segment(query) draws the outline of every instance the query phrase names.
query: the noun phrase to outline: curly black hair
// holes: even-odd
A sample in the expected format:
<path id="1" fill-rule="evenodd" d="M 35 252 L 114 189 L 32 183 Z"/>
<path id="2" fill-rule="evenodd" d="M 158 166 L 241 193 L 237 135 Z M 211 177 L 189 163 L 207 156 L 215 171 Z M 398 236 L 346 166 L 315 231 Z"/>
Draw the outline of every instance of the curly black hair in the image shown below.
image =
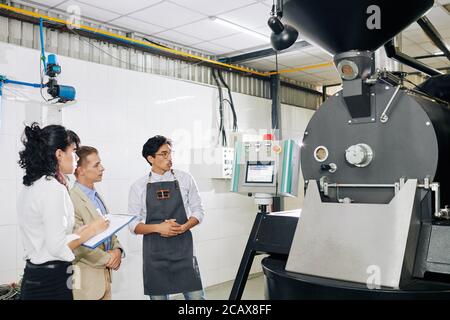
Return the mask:
<path id="1" fill-rule="evenodd" d="M 25 169 L 25 174 L 23 178 L 23 185 L 30 186 L 43 176 L 51 177 L 56 177 L 58 162 L 54 152 L 59 149 L 65 151 L 70 145 L 75 144 L 78 149 L 80 143 L 80 139 L 76 133 L 59 125 L 49 125 L 43 128 L 39 127 L 38 123 L 34 122 L 30 126 L 26 126 L 21 140 L 26 149 L 19 152 L 20 159 L 18 162 L 21 168 Z"/>
<path id="2" fill-rule="evenodd" d="M 160 135 L 157 135 L 147 140 L 147 142 L 143 145 L 142 154 L 142 155 L 151 166 L 151 164 L 146 157 L 150 156 L 155 157 L 156 152 L 157 152 L 162 145 L 167 144 L 172 147 L 172 141 L 169 139 L 165 137 Z"/>

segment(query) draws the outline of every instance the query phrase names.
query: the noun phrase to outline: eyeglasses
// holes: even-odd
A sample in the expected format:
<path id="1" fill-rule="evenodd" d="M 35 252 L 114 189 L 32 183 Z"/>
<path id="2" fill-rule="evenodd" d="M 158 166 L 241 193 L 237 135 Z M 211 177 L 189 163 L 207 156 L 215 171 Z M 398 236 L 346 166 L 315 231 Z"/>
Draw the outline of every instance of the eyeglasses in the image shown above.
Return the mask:
<path id="1" fill-rule="evenodd" d="M 154 155 L 157 155 L 161 156 L 166 159 L 170 157 L 168 156 L 172 156 L 174 153 L 173 149 L 172 151 L 168 152 L 165 151 L 158 154 L 158 153 Z"/>

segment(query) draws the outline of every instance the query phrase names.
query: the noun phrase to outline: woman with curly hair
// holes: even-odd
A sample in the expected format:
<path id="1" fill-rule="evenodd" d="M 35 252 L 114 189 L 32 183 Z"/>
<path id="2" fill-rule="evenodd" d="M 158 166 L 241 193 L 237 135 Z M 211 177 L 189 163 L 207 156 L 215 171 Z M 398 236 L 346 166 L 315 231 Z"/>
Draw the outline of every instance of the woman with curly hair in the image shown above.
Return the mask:
<path id="1" fill-rule="evenodd" d="M 107 228 L 108 222 L 100 217 L 92 223 L 82 227 L 73 233 L 74 219 L 74 209 L 69 194 L 65 175 L 74 173 L 77 161 L 75 151 L 80 142 L 78 136 L 73 132 L 59 125 L 51 125 L 41 128 L 36 122 L 26 127 L 22 139 L 25 149 L 19 152 L 20 157 L 19 164 L 26 171 L 22 181 L 25 186 L 18 199 L 18 219 L 25 251 L 26 263 L 21 290 L 21 299 L 58 299 L 69 300 L 73 299 L 71 278 L 72 274 L 72 261 L 74 257 L 73 250 L 89 239 Z"/>

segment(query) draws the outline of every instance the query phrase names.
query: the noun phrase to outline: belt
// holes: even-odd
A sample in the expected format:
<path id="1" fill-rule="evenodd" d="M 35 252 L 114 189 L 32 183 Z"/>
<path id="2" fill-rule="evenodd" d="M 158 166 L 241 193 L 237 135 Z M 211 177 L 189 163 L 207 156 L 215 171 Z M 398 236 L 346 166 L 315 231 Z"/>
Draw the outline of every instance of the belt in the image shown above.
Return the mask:
<path id="1" fill-rule="evenodd" d="M 54 269 L 62 267 L 66 267 L 72 264 L 71 262 L 63 261 L 49 261 L 45 263 L 41 264 L 34 264 L 29 261 L 31 260 L 26 260 L 26 267 L 32 269 Z"/>

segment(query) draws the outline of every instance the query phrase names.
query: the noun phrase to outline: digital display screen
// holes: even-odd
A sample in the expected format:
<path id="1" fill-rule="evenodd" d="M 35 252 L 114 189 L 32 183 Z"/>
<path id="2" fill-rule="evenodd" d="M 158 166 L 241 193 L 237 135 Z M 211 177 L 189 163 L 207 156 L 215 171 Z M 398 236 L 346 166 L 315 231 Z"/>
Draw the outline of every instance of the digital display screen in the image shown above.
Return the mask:
<path id="1" fill-rule="evenodd" d="M 247 165 L 246 179 L 245 182 L 248 183 L 273 183 L 274 175 L 274 162 L 263 162 L 265 163 L 257 162 L 248 162 Z"/>

